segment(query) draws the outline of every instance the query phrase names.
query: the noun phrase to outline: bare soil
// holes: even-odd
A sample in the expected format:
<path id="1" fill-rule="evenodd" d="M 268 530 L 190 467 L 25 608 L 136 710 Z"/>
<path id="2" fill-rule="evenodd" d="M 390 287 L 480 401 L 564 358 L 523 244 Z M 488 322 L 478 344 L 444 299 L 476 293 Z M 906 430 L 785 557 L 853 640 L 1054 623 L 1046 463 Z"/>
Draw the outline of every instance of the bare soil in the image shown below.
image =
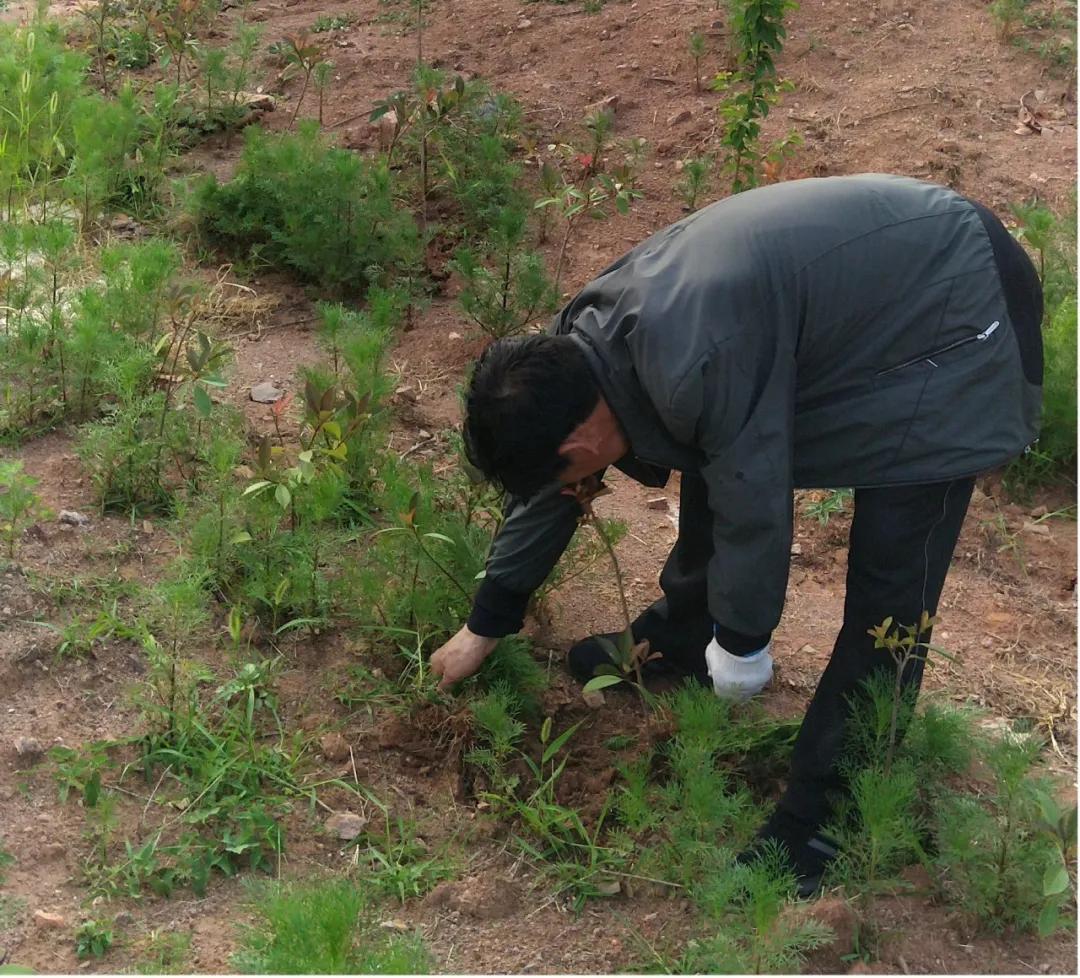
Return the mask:
<path id="1" fill-rule="evenodd" d="M 27 533 L 18 567 L 0 575 L 0 682 L 3 718 L 0 752 L 0 838 L 16 859 L 2 892 L 26 902 L 23 910 L 0 922 L 0 943 L 19 962 L 46 973 L 127 968 L 150 929 L 191 932 L 194 970 L 226 971 L 244 915 L 238 881 L 216 882 L 207 896 L 90 907 L 78 876 L 86 823 L 77 804 L 60 805 L 46 765 L 28 769 L 13 748 L 20 736 L 70 746 L 130 732 L 138 719 L 127 694 L 145 668 L 132 646 L 115 641 L 82 662 L 55 658 L 56 634 L 39 622 L 63 623 L 72 609 L 54 605 L 35 584 L 41 577 L 149 579 L 177 550 L 163 524 L 94 515 L 92 489 L 75 456 L 70 433 L 59 430 L 17 450 L 51 506 L 93 516 L 86 529 L 45 522 Z M 1037 198 L 1065 207 L 1077 181 L 1075 82 L 1055 76 L 1041 59 L 999 39 L 984 0 L 803 1 L 791 15 L 780 71 L 796 85 L 766 122 L 765 136 L 776 139 L 793 126 L 806 140 L 782 177 L 890 171 L 948 183 L 1006 215 L 1008 204 Z M 465 838 L 472 853 L 449 892 L 407 905 L 392 916 L 422 933 L 443 972 L 609 972 L 658 966 L 652 950 L 671 959 L 693 933 L 694 913 L 685 901 L 639 887 L 575 914 L 549 897 L 470 803 L 461 803 L 457 775 L 426 739 L 411 745 L 408 730 L 345 708 L 332 695 L 363 650 L 332 636 L 288 647 L 282 695 L 285 722 L 313 734 L 339 729 L 353 750 L 348 761 L 322 761 L 324 776 L 360 777 L 413 819 L 429 845 Z M 643 198 L 627 217 L 589 225 L 570 247 L 564 282 L 567 295 L 633 244 L 682 215 L 673 191 L 677 161 L 705 148 L 713 131 L 716 96 L 695 92 L 686 39 L 693 28 L 707 33 L 710 71 L 725 63 L 724 14 L 706 0 L 611 2 L 591 16 L 581 6 L 489 0 L 435 0 L 423 38 L 425 59 L 516 95 L 540 143 L 572 137 L 589 104 L 616 95 L 616 133 L 649 140 Z M 1076 503 L 1068 490 L 1047 490 L 1023 505 L 1008 501 L 997 475 L 981 480 L 944 594 L 937 638 L 959 658 L 930 670 L 926 688 L 953 701 L 978 704 L 1003 722 L 1030 721 L 1049 737 L 1054 767 L 1076 788 L 1076 523 L 1070 518 L 1035 519 Z M 325 121 L 343 144 L 364 153 L 378 140 L 366 120 L 373 102 L 404 86 L 418 47 L 415 33 L 402 29 L 404 2 L 254 1 L 250 15 L 264 24 L 266 43 L 310 27 L 319 14 L 357 13 L 353 27 L 313 36 L 336 65 Z M 879 973 L 1076 973 L 1075 935 L 1038 939 L 977 933 L 917 890 L 859 903 L 857 917 L 875 936 L 871 971 Z M 778 676 L 763 702 L 776 715 L 799 716 L 828 657 L 842 615 L 848 516 L 834 516 L 825 527 L 801 514 L 809 494 L 801 494 L 787 609 L 776 637 Z M 610 583 L 597 571 L 552 598 L 549 619 L 529 626 L 551 662 L 553 683 L 544 703 L 559 727 L 588 716 L 568 776 L 567 797 L 587 808 L 613 774 L 604 739 L 642 725 L 632 701 L 613 694 L 596 713 L 586 710 L 558 662 L 573 640 L 618 623 L 618 603 Z M 393 449 L 446 467 L 445 434 L 458 420 L 456 387 L 478 343 L 453 301 L 453 283 L 399 340 L 393 356 L 398 382 Z M 237 334 L 233 397 L 258 433 L 272 430 L 268 411 L 248 399 L 249 386 L 268 379 L 289 389 L 300 366 L 318 357 L 312 334 L 313 296 L 278 277 L 246 282 L 269 302 L 250 327 Z M 635 607 L 658 596 L 657 573 L 675 537 L 677 478 L 660 494 L 618 477 L 599 511 L 626 520 L 630 531 L 619 549 Z M 290 818 L 285 873 L 304 875 L 341 865 L 346 856 L 321 830 L 321 816 L 298 812 Z M 119 947 L 102 963 L 78 964 L 71 935 L 80 920 L 130 910 Z M 229 173 L 240 145 L 214 137 L 182 161 L 182 169 Z M 300 83 L 282 84 L 268 64 L 262 83 L 281 100 L 263 124 L 286 129 Z M 1041 133 L 1017 131 L 1021 98 L 1040 107 Z M 826 973 L 851 966 L 834 956 L 811 960 L 810 969 Z M 60 930 L 34 925 L 37 909 L 62 914 Z M 667 512 L 646 505 L 663 495 Z"/>

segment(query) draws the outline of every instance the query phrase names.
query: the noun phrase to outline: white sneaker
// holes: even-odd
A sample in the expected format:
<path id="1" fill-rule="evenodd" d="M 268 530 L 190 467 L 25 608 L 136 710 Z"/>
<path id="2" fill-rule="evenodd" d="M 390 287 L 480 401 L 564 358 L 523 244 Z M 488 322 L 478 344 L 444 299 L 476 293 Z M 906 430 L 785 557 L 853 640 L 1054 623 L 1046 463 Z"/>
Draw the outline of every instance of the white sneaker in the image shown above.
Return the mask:
<path id="1" fill-rule="evenodd" d="M 771 642 L 757 652 L 744 656 L 736 656 L 725 650 L 714 638 L 707 647 L 705 653 L 708 672 L 712 680 L 715 694 L 722 699 L 744 702 L 764 689 L 773 678 L 773 660 L 771 654 Z"/>

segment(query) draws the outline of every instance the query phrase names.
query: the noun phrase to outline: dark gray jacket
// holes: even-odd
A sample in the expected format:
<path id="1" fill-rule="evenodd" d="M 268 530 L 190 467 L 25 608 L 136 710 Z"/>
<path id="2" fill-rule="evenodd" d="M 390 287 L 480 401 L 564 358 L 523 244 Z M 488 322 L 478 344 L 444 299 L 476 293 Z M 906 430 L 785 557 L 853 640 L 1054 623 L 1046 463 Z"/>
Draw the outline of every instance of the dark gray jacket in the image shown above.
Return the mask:
<path id="1" fill-rule="evenodd" d="M 562 310 L 551 329 L 579 341 L 632 448 L 616 466 L 645 485 L 664 485 L 671 469 L 700 472 L 708 486 L 716 549 L 709 568 L 709 605 L 715 621 L 746 636 L 768 634 L 780 619 L 788 575 L 795 487 L 860 487 L 937 482 L 979 473 L 1019 454 L 1037 435 L 1042 377 L 1026 375 L 987 231 L 971 203 L 950 189 L 892 176 L 864 175 L 787 182 L 724 199 L 653 235 L 601 273 Z M 579 513 L 576 502 L 550 490 L 525 503 L 513 500 L 492 551 L 470 624 L 489 636 L 519 629 L 527 598 L 551 571 L 572 536 Z"/>

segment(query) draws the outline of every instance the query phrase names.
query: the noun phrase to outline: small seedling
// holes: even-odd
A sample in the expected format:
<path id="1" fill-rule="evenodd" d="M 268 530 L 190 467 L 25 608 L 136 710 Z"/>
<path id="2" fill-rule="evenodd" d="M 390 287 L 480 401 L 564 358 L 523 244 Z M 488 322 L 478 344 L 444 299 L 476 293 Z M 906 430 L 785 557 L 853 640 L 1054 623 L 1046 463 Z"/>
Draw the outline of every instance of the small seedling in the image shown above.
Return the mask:
<path id="1" fill-rule="evenodd" d="M 695 210 L 700 196 L 707 190 L 714 161 L 711 156 L 690 157 L 683 161 L 683 176 L 676 188 L 677 193 L 684 203 L 684 209 L 691 212 Z"/>
<path id="2" fill-rule="evenodd" d="M 34 491 L 39 479 L 23 473 L 22 461 L 0 461 L 0 538 L 7 543 L 7 556 L 13 559 L 16 551 L 16 543 L 25 528 L 36 520 L 44 518 L 47 512 Z"/>
<path id="3" fill-rule="evenodd" d="M 887 751 L 884 765 L 885 775 L 890 773 L 897 746 L 899 717 L 903 706 L 905 673 L 909 673 L 908 667 L 920 661 L 925 662 L 928 654 L 932 651 L 951 661 L 955 661 L 955 657 L 944 649 L 923 639 L 939 621 L 924 610 L 917 625 L 894 626 L 891 616 L 867 632 L 875 639 L 874 648 L 887 650 L 895 665 L 894 691 L 889 728 Z"/>
<path id="4" fill-rule="evenodd" d="M 318 97 L 318 117 L 319 125 L 322 126 L 324 121 L 324 103 L 326 93 L 332 79 L 334 66 L 332 62 L 326 61 L 321 61 L 314 67 L 313 78 Z"/>
<path id="5" fill-rule="evenodd" d="M 695 30 L 690 33 L 688 44 L 689 52 L 694 63 L 695 91 L 701 92 L 701 62 L 708 52 L 706 37 L 700 32 Z"/>
<path id="6" fill-rule="evenodd" d="M 598 666 L 595 677 L 585 684 L 584 692 L 595 692 L 625 681 L 638 689 L 647 705 L 651 702 L 651 696 L 644 686 L 641 670 L 646 663 L 660 658 L 662 654 L 650 650 L 648 640 L 635 643 L 621 569 L 613 547 L 601 522 L 591 506 L 595 499 L 610 492 L 597 477 L 592 476 L 563 492 L 574 497 L 582 509 L 582 521 L 592 526 L 599 537 L 610 559 L 620 600 L 624 626 L 613 643 L 605 638 L 600 640 L 612 661 L 611 665 Z"/>

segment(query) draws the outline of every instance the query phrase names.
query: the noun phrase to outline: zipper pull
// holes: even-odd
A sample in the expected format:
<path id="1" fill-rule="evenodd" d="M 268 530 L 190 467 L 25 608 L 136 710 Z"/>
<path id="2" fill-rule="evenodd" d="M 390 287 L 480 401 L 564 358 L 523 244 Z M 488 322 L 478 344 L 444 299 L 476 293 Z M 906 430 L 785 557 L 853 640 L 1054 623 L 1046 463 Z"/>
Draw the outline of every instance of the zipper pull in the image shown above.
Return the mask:
<path id="1" fill-rule="evenodd" d="M 977 334 L 975 338 L 978 341 L 983 341 L 989 338 L 1000 325 L 1000 321 L 994 321 L 983 331 Z"/>

